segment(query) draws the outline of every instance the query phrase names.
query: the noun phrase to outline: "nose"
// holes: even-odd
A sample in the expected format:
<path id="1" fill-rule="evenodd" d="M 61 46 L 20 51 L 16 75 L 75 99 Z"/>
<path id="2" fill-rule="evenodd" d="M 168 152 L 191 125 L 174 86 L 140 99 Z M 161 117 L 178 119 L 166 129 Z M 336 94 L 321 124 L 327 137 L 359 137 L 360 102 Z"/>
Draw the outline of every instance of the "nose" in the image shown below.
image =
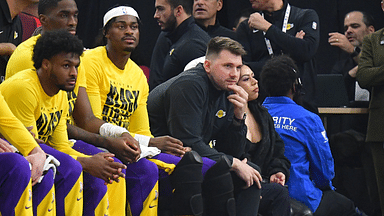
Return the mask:
<path id="1" fill-rule="evenodd" d="M 125 34 L 132 35 L 133 34 L 133 30 L 129 25 L 126 29 Z"/>
<path id="2" fill-rule="evenodd" d="M 349 25 L 345 32 L 346 35 L 352 32 L 352 29 Z"/>
<path id="3" fill-rule="evenodd" d="M 201 5 L 203 2 L 203 0 L 195 0 L 194 3 L 198 5 Z"/>
<path id="4" fill-rule="evenodd" d="M 70 16 L 68 21 L 68 25 L 71 26 L 77 26 L 78 20 L 76 16 Z"/>
<path id="5" fill-rule="evenodd" d="M 78 68 L 74 66 L 72 68 L 71 66 L 70 75 L 70 76 L 74 77 L 72 76 L 77 77 L 78 72 Z"/>
<path id="6" fill-rule="evenodd" d="M 240 73 L 240 69 L 235 67 L 234 67 L 230 69 L 229 74 L 230 78 L 235 78 L 235 79 L 239 77 Z"/>
<path id="7" fill-rule="evenodd" d="M 156 19 L 160 19 L 159 18 L 158 10 L 156 10 L 154 14 L 154 18 Z"/>
<path id="8" fill-rule="evenodd" d="M 252 85 L 254 85 L 258 84 L 258 80 L 253 77 L 251 77 Z"/>

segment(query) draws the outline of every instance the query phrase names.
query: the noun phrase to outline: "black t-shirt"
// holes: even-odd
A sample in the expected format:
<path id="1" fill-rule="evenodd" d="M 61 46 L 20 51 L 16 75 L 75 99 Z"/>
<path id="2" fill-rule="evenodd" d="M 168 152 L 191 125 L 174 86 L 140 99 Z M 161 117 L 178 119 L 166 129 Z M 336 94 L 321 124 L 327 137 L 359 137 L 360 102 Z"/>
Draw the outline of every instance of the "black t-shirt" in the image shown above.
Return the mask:
<path id="1" fill-rule="evenodd" d="M 1 5 L 0 14 L 0 43 L 12 43 L 17 46 L 18 45 L 22 42 L 22 25 L 20 20 L 18 16 L 17 16 L 12 20 L 9 9 L 9 7 L 6 1 L 0 1 L 0 7 Z M 3 80 L 5 75 L 6 65 L 8 61 L 9 57 L 10 56 L 1 56 L 0 59 L 0 75 L 1 77 L 0 84 Z"/>

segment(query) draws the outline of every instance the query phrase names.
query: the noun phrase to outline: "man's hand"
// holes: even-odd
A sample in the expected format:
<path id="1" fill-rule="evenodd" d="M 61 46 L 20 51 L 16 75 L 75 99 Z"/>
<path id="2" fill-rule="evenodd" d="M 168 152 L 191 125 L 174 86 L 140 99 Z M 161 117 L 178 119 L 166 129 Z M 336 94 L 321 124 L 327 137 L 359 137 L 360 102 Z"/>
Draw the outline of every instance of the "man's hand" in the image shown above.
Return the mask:
<path id="1" fill-rule="evenodd" d="M 348 53 L 351 54 L 354 52 L 354 46 L 352 45 L 344 34 L 340 34 L 340 33 L 335 32 L 333 33 L 329 33 L 330 38 L 329 36 L 328 42 L 333 46 L 336 46 Z"/>
<path id="2" fill-rule="evenodd" d="M 356 66 L 349 71 L 348 73 L 351 77 L 356 78 L 357 71 L 358 69 L 358 65 Z"/>
<path id="3" fill-rule="evenodd" d="M 230 95 L 226 98 L 234 105 L 234 114 L 237 119 L 243 119 L 244 113 L 245 113 L 248 101 L 248 93 L 241 87 L 237 85 L 230 85 L 229 84 L 228 89 L 233 91 L 235 93 Z"/>
<path id="4" fill-rule="evenodd" d="M 270 176 L 270 180 L 271 184 L 272 182 L 277 183 L 283 186 L 285 185 L 285 175 L 281 172 L 279 172 Z"/>
<path id="5" fill-rule="evenodd" d="M 235 158 L 233 160 L 232 170 L 236 172 L 236 173 L 240 178 L 246 182 L 246 188 L 250 187 L 251 186 L 255 183 L 257 184 L 260 189 L 261 189 L 261 184 L 262 178 L 259 172 L 247 164 L 247 160 L 246 158 L 241 161 L 239 159 Z"/>
<path id="6" fill-rule="evenodd" d="M 40 139 L 36 138 L 36 135 L 32 132 L 33 126 L 28 126 L 30 127 L 26 127 L 29 132 L 30 132 L 33 137 L 34 138 L 35 138 L 36 142 L 40 144 L 44 144 L 44 141 Z"/>
<path id="7" fill-rule="evenodd" d="M 132 163 L 137 161 L 139 159 L 141 151 L 138 142 L 134 138 L 130 139 L 129 138 L 125 136 L 120 136 L 122 137 L 114 138 L 106 138 L 108 145 L 107 143 L 108 148 L 107 149 L 111 152 L 115 154 L 117 158 L 121 160 L 124 164 L 128 163 Z"/>
<path id="8" fill-rule="evenodd" d="M 0 153 L 9 152 L 13 153 L 15 152 L 13 148 L 12 148 L 10 144 L 2 139 L 0 139 Z"/>
<path id="9" fill-rule="evenodd" d="M 251 14 L 249 18 L 248 24 L 251 29 L 255 29 L 260 30 L 265 32 L 269 29 L 272 24 L 265 20 L 260 13 L 256 12 L 252 14 Z"/>
<path id="10" fill-rule="evenodd" d="M 298 38 L 303 39 L 305 35 L 305 33 L 302 29 L 301 31 L 296 33 L 295 37 Z"/>
<path id="11" fill-rule="evenodd" d="M 4 55 L 11 56 L 14 51 L 16 48 L 16 46 L 14 44 L 10 43 L 0 43 L 0 55 Z"/>
<path id="12" fill-rule="evenodd" d="M 29 154 L 29 155 L 25 157 L 28 162 L 32 165 L 31 176 L 32 181 L 32 185 L 35 185 L 41 176 L 43 172 L 45 160 L 46 160 L 46 155 L 44 151 L 39 147 L 35 147 Z"/>
<path id="13" fill-rule="evenodd" d="M 183 156 L 186 152 L 191 150 L 190 148 L 184 147 L 183 148 L 183 143 L 179 140 L 175 138 L 168 136 L 163 136 L 159 137 L 151 138 L 149 142 L 149 146 L 151 147 L 155 147 L 159 148 L 162 152 L 170 154 L 177 156 Z"/>
<path id="14" fill-rule="evenodd" d="M 116 162 L 114 162 L 112 157 L 116 156 L 115 155 L 111 153 L 102 152 L 92 156 L 92 157 L 87 158 L 83 157 L 78 157 L 78 161 L 80 162 L 82 166 L 84 171 L 89 173 L 90 174 L 95 177 L 97 177 L 105 181 L 105 184 L 110 184 L 114 181 L 119 182 L 119 177 L 125 177 L 125 175 L 121 172 L 122 170 L 127 168 L 126 165 Z"/>

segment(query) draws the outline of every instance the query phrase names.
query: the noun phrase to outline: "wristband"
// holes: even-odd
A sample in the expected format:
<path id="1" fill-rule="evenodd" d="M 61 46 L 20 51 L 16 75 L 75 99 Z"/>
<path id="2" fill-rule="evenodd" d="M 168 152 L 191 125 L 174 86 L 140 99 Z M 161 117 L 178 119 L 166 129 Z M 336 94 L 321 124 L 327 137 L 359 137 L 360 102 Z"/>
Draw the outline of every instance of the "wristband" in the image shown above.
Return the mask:
<path id="1" fill-rule="evenodd" d="M 116 138 L 121 136 L 123 134 L 121 133 L 128 132 L 128 133 L 130 132 L 126 129 L 125 128 L 110 124 L 111 123 L 104 123 L 104 124 L 100 126 L 99 133 L 101 136 L 106 137 L 111 137 Z"/>
<path id="2" fill-rule="evenodd" d="M 359 55 L 361 51 L 361 50 L 357 45 L 354 49 L 353 53 L 351 55 L 352 59 L 353 58 Z"/>

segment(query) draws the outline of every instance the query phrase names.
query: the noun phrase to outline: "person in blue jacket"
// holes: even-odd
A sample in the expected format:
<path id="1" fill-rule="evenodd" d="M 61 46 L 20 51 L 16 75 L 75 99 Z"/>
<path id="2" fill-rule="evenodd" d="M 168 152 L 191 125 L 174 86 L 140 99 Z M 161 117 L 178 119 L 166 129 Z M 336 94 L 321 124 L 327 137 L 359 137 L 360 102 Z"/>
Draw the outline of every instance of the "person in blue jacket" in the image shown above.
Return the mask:
<path id="1" fill-rule="evenodd" d="M 285 143 L 285 155 L 291 163 L 290 172 L 290 178 L 287 183 L 290 196 L 295 199 L 305 204 L 311 209 L 315 216 L 338 215 L 359 215 L 357 212 L 353 202 L 344 196 L 334 191 L 332 184 L 332 180 L 334 177 L 334 163 L 325 129 L 319 116 L 305 109 L 295 102 L 301 95 L 301 81 L 300 81 L 297 67 L 292 59 L 288 56 L 282 55 L 269 60 L 262 69 L 261 76 L 262 84 L 268 95 L 263 104 L 268 110 L 273 119 L 275 128 Z"/>

